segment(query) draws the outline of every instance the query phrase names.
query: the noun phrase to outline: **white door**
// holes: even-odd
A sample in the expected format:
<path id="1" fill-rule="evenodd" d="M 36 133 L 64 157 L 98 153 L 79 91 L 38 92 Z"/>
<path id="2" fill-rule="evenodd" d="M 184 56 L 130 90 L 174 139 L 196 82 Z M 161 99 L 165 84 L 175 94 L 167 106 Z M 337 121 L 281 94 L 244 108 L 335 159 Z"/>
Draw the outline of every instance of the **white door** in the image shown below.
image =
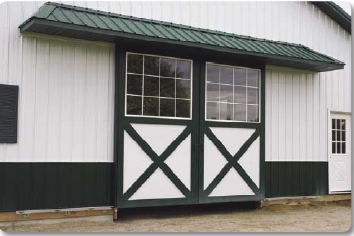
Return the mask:
<path id="1" fill-rule="evenodd" d="M 332 194 L 343 192 L 347 192 L 351 191 L 351 126 L 350 115 L 340 114 L 331 114 L 330 123 L 329 148 L 329 192 Z"/>

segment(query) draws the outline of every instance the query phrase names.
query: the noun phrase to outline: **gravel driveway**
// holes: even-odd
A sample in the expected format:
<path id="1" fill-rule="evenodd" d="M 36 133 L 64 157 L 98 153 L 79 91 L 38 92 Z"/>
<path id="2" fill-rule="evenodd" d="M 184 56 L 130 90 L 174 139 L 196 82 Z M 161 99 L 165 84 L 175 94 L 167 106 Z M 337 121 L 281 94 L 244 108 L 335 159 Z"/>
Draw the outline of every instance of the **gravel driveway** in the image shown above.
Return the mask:
<path id="1" fill-rule="evenodd" d="M 76 221 L 44 225 L 31 225 L 2 227 L 3 231 L 59 232 L 57 231 L 66 232 L 343 232 L 349 230 L 351 226 L 351 206 L 349 201 L 335 204 L 284 206 L 269 206 L 262 209 L 246 209 L 229 205 L 216 206 L 212 205 L 203 208 L 191 207 L 176 207 L 150 208 L 125 211 L 120 211 L 120 218 L 118 222 L 106 221 L 99 221 L 95 222 L 85 221 Z"/>

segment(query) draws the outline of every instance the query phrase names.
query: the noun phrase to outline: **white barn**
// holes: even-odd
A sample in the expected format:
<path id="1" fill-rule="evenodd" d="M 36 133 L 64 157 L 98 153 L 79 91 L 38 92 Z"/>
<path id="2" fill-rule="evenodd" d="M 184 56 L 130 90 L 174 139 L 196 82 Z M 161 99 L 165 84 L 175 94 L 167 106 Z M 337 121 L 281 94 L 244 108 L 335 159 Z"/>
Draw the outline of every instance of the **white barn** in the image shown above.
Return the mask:
<path id="1" fill-rule="evenodd" d="M 324 195 L 351 191 L 351 16 L 333 2 L 75 2 L 55 3 L 33 2 L 5 2 L 0 5 L 0 142 L 0 212 L 87 207 L 112 207 L 116 209 L 130 207 L 211 203 L 215 202 L 258 201 L 275 197 Z"/>

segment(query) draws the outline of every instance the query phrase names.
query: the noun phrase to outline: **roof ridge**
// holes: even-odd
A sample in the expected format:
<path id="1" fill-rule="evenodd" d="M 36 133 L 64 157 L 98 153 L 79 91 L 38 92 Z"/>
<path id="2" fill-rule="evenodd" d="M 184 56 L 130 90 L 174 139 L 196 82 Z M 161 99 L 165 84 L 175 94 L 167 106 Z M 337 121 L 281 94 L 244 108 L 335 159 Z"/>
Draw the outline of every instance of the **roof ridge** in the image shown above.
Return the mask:
<path id="1" fill-rule="evenodd" d="M 259 38 L 250 36 L 243 35 L 215 30 L 209 29 L 190 26 L 187 25 L 170 22 L 156 20 L 132 16 L 125 15 L 116 13 L 108 12 L 77 6 L 53 2 L 46 2 L 45 4 L 49 5 L 53 5 L 58 7 L 78 10 L 86 12 L 90 12 L 95 14 L 99 14 L 107 16 L 107 15 L 127 19 L 135 20 L 139 20 L 148 23 L 158 24 L 167 26 L 171 26 L 182 29 L 194 30 L 195 31 L 209 33 L 217 35 L 222 35 L 236 37 L 241 39 L 245 39 L 255 41 L 267 42 L 280 44 L 289 46 L 306 47 L 300 44 L 292 43 L 281 41 L 277 41 L 263 38 Z"/>

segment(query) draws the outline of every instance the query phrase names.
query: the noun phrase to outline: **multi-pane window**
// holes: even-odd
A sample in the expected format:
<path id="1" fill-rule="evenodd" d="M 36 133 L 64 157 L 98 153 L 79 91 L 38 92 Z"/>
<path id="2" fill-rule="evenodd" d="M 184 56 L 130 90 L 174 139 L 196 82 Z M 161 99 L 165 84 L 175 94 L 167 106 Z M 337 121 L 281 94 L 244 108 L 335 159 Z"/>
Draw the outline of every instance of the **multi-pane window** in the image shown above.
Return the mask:
<path id="1" fill-rule="evenodd" d="M 259 109 L 260 111 L 259 102 L 260 72 L 259 70 L 229 66 L 212 64 L 207 64 L 206 81 L 206 119 L 209 120 L 234 121 L 249 122 L 259 122 Z"/>
<path id="2" fill-rule="evenodd" d="M 332 154 L 346 154 L 346 120 L 344 119 L 332 119 Z"/>
<path id="3" fill-rule="evenodd" d="M 171 118 L 191 118 L 192 76 L 192 62 L 187 60 L 139 54 L 127 53 L 127 60 L 126 87 L 126 114 L 140 116 L 164 117 Z"/>

